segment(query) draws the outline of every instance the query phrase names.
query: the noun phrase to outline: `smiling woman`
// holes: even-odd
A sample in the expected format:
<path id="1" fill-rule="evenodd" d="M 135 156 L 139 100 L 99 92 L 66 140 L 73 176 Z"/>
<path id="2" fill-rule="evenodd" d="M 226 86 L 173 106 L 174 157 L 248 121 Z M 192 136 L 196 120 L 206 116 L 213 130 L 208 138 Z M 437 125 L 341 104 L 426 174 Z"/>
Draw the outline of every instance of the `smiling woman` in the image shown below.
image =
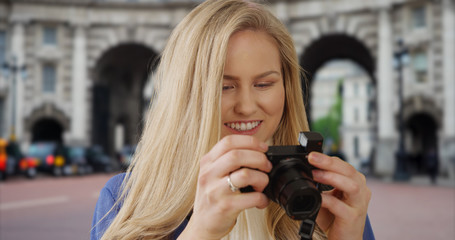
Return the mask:
<path id="1" fill-rule="evenodd" d="M 299 239 L 299 221 L 292 220 L 278 204 L 269 200 L 263 191 L 269 182 L 268 174 L 273 166 L 264 154 L 270 145 L 297 145 L 299 131 L 309 131 L 300 85 L 301 73 L 292 39 L 283 24 L 261 5 L 252 1 L 238 0 L 210 0 L 201 4 L 186 16 L 173 32 L 163 53 L 156 75 L 156 94 L 151 107 L 140 143 L 126 174 L 118 175 L 110 180 L 100 194 L 93 221 L 91 239 Z M 312 239 L 374 239 L 366 217 L 370 193 L 365 182 L 365 177 L 344 161 L 321 154 L 311 153 L 308 158 L 309 162 L 320 170 L 313 172 L 315 181 L 336 187 L 333 191 L 322 194 L 322 206 L 317 219 L 317 226 Z M 243 193 L 238 190 L 249 185 L 255 191 Z"/>
<path id="2" fill-rule="evenodd" d="M 281 71 L 281 64 L 280 57 L 276 42 L 273 38 L 266 33 L 261 31 L 253 31 L 247 30 L 233 34 L 228 44 L 227 53 L 224 71 L 223 89 L 221 105 L 221 113 L 224 126 L 221 131 L 221 138 L 231 134 L 240 134 L 256 136 L 260 140 L 265 142 L 272 138 L 283 115 L 285 95 L 284 90 L 284 84 Z"/>

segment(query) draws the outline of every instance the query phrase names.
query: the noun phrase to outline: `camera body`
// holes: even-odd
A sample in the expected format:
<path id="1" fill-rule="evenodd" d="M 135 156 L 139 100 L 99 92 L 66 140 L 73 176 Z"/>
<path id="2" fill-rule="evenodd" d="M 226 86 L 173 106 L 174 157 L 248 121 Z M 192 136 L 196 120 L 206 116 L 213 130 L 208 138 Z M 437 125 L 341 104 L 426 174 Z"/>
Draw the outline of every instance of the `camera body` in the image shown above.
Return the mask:
<path id="1" fill-rule="evenodd" d="M 265 189 L 264 192 L 268 198 L 278 203 L 286 212 L 289 217 L 296 220 L 303 220 L 315 216 L 319 211 L 321 204 L 321 196 L 319 188 L 319 184 L 313 181 L 312 172 L 315 167 L 309 164 L 307 156 L 312 151 L 322 152 L 323 136 L 316 132 L 300 132 L 299 137 L 299 141 L 300 145 L 280 146 L 270 146 L 266 154 L 267 158 L 271 161 L 273 167 L 269 174 L 269 183 Z M 241 191 L 246 192 L 252 191 L 252 189 L 247 187 Z"/>

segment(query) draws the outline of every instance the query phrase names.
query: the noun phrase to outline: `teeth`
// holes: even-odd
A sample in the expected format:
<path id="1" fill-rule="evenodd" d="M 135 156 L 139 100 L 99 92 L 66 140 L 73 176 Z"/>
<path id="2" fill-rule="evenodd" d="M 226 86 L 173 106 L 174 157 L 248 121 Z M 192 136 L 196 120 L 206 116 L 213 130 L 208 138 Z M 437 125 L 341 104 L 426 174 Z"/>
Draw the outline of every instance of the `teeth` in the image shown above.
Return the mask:
<path id="1" fill-rule="evenodd" d="M 227 123 L 226 126 L 227 126 L 238 131 L 247 131 L 255 128 L 259 125 L 261 121 L 254 121 L 256 122 L 240 123 Z"/>

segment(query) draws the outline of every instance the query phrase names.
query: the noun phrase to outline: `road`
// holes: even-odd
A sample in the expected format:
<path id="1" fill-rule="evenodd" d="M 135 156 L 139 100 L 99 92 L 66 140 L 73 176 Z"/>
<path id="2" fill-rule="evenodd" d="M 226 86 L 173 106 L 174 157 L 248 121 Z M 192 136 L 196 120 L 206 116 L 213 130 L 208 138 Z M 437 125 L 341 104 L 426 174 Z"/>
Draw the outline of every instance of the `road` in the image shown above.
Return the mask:
<path id="1" fill-rule="evenodd" d="M 18 240 L 31 239 L 42 240 L 46 239 L 51 240 L 55 239 L 76 240 L 89 239 L 89 232 L 94 209 L 98 196 L 100 190 L 111 175 L 100 174 L 80 177 L 54 178 L 49 176 L 37 178 L 33 180 L 21 179 L 14 179 L 0 184 L 0 240 Z"/>
<path id="2" fill-rule="evenodd" d="M 105 183 L 112 175 L 99 174 L 81 177 L 72 177 L 55 179 L 51 177 L 40 177 L 34 180 L 16 179 L 0 184 L 0 240 L 21 240 L 25 239 L 48 240 L 77 240 L 88 239 L 92 216 L 99 191 Z M 369 209 L 369 215 L 377 239 L 382 240 L 407 239 L 418 240 L 439 240 L 455 239 L 455 186 L 433 186 L 423 183 L 409 183 L 401 184 L 369 179 L 368 184 L 373 193 Z"/>
<path id="3" fill-rule="evenodd" d="M 393 183 L 374 180 L 370 180 L 366 183 L 372 191 L 372 198 L 369 207 L 369 214 L 375 235 L 377 240 L 393 240 L 397 239 L 408 240 L 455 240 L 455 182 L 451 182 L 436 186 L 431 186 L 428 182 L 418 178 L 409 183 Z"/>

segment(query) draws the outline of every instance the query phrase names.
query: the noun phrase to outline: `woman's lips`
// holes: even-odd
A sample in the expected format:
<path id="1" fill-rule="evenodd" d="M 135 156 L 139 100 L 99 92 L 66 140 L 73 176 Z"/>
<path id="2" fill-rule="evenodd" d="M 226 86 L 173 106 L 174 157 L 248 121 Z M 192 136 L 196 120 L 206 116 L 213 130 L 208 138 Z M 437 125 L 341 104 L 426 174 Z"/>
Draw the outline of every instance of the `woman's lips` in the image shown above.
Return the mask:
<path id="1" fill-rule="evenodd" d="M 262 122 L 263 121 L 257 120 L 255 121 L 244 121 L 232 122 L 224 123 L 225 126 L 232 132 L 238 134 L 246 134 L 251 135 L 255 133 L 258 129 Z"/>

